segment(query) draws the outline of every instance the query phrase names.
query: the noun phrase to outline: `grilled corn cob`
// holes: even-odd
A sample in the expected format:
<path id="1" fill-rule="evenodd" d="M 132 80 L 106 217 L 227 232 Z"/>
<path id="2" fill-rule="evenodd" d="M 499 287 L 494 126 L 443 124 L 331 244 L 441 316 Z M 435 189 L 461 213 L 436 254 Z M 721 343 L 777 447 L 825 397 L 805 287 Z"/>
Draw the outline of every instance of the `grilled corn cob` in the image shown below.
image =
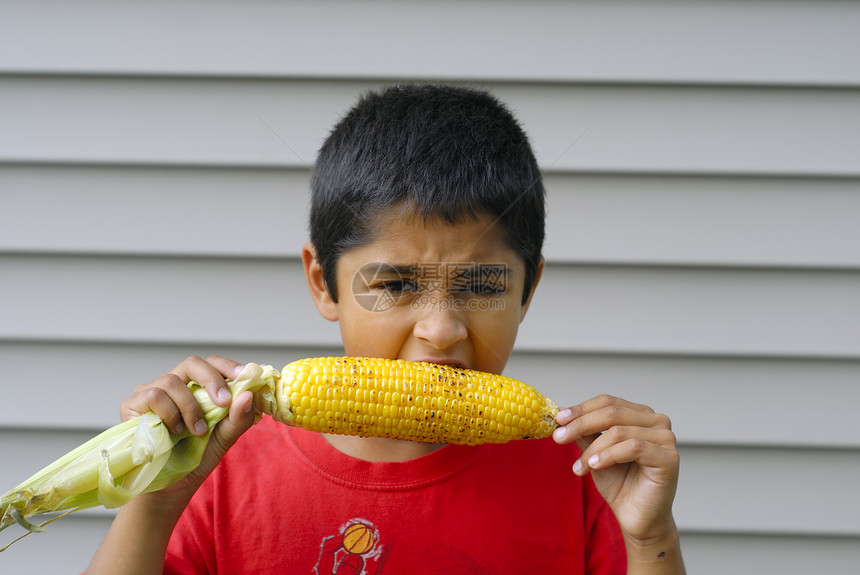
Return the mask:
<path id="1" fill-rule="evenodd" d="M 260 410 L 287 424 L 318 432 L 402 439 L 422 442 L 468 444 L 494 443 L 548 436 L 555 427 L 554 418 L 558 410 L 554 403 L 520 381 L 497 375 L 433 364 L 371 358 L 312 358 L 294 362 L 284 367 L 276 387 L 274 401 L 260 406 Z"/>
<path id="2" fill-rule="evenodd" d="M 257 414 L 269 414 L 279 422 L 319 432 L 390 438 L 436 443 L 483 444 L 550 436 L 555 426 L 556 404 L 527 385 L 511 378 L 434 364 L 370 358 L 308 358 L 288 364 L 280 373 L 270 366 L 251 364 L 229 385 L 234 396 L 246 390 L 253 392 Z M 198 465 L 212 430 L 227 414 L 229 408 L 216 406 L 202 387 L 194 382 L 188 384 L 203 409 L 210 433 L 203 436 L 173 435 L 152 412 L 112 427 L 28 479 L 0 497 L 0 531 L 16 522 L 31 532 L 42 530 L 29 519 L 43 513 L 78 510 L 101 505 L 109 508 L 121 506 L 141 493 L 161 489 L 181 479 Z"/>

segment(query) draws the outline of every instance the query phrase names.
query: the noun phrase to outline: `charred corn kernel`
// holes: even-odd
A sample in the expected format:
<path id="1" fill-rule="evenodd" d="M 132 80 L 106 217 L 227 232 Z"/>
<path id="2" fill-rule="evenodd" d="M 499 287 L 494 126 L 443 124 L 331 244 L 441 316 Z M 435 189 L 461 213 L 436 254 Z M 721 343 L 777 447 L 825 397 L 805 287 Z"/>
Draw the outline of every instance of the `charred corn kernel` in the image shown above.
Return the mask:
<path id="1" fill-rule="evenodd" d="M 281 422 L 318 432 L 392 438 L 426 442 L 467 444 L 502 443 L 515 440 L 550 436 L 556 425 L 554 419 L 558 409 L 555 404 L 524 383 L 507 377 L 433 364 L 371 358 L 332 357 L 303 359 L 286 366 L 282 371 L 276 394 L 279 412 L 273 416 Z M 297 409 L 310 404 L 305 397 L 322 398 L 333 392 L 338 397 L 350 397 L 339 402 L 334 401 L 328 410 Z M 376 418 L 342 419 L 335 414 L 340 410 L 360 415 L 369 414 Z M 297 398 L 294 391 L 298 387 L 303 395 Z M 330 378 L 320 377 L 322 373 L 331 374 Z M 381 405 L 374 402 L 374 398 L 381 399 Z"/>

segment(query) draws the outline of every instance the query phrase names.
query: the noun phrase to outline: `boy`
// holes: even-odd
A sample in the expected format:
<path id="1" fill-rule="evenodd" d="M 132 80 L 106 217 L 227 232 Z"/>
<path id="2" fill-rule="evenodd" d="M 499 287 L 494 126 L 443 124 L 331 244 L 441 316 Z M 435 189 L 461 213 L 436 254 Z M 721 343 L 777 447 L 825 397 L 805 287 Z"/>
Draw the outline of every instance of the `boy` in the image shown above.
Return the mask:
<path id="1" fill-rule="evenodd" d="M 316 434 L 283 426 L 265 418 L 254 428 L 250 393 L 231 398 L 224 379 L 235 377 L 242 366 L 228 359 L 190 357 L 167 374 L 140 388 L 122 404 L 123 418 L 154 410 L 173 429 L 201 432 L 202 415 L 185 384 L 192 379 L 204 384 L 216 404 L 231 405 L 229 417 L 217 427 L 200 467 L 174 487 L 140 497 L 121 509 L 90 567 L 90 573 L 402 573 L 682 573 L 683 567 L 671 507 L 678 475 L 678 457 L 668 419 L 646 407 L 603 395 L 559 412 L 554 438 L 475 447 L 425 444 L 386 439 Z M 306 279 L 315 305 L 325 319 L 339 322 L 345 354 L 434 362 L 501 374 L 541 275 L 544 228 L 544 190 L 530 144 L 511 113 L 485 92 L 442 86 L 396 87 L 364 97 L 336 126 L 320 151 L 312 182 L 311 240 L 302 250 Z"/>

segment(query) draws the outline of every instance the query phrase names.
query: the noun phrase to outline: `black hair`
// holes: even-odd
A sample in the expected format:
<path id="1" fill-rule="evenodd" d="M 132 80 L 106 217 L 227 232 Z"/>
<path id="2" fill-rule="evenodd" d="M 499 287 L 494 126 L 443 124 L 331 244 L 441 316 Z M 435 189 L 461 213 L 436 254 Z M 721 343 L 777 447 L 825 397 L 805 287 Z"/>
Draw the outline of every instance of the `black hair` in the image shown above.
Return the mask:
<path id="1" fill-rule="evenodd" d="M 545 188 L 528 138 L 511 112 L 488 92 L 472 88 L 436 85 L 403 85 L 365 94 L 335 126 L 320 150 L 311 181 L 310 235 L 331 297 L 337 302 L 335 275 L 337 262 L 344 251 L 371 242 L 376 218 L 386 210 L 401 205 L 427 220 L 436 216 L 449 223 L 458 223 L 487 214 L 497 219 L 505 231 L 505 241 L 524 260 L 526 273 L 524 299 L 528 296 L 539 266 L 545 231 Z"/>

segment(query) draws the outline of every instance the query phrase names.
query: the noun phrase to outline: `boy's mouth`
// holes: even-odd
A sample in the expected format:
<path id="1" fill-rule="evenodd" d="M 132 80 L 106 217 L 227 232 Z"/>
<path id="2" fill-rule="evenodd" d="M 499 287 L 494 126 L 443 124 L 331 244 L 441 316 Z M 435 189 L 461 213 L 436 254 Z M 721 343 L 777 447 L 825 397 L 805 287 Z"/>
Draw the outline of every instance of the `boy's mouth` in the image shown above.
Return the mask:
<path id="1" fill-rule="evenodd" d="M 451 367 L 459 369 L 468 369 L 468 367 L 463 363 L 457 360 L 451 359 L 423 359 L 418 361 Z"/>

